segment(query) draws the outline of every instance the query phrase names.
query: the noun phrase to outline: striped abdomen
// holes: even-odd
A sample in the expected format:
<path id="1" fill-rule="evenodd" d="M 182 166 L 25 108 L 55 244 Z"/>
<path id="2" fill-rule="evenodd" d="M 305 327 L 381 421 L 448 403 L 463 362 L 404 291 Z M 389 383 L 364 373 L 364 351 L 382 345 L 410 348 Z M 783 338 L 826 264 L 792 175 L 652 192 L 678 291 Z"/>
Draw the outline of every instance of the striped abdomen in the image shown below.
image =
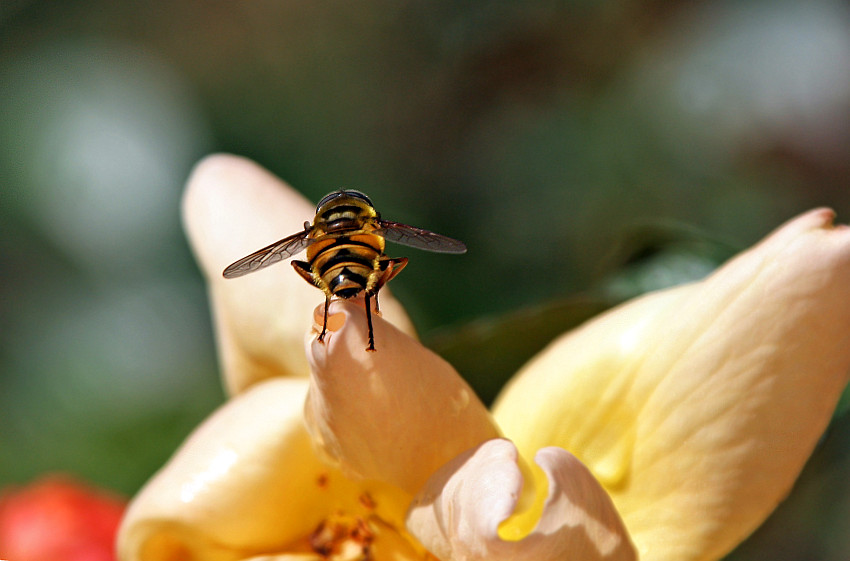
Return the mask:
<path id="1" fill-rule="evenodd" d="M 384 239 L 378 235 L 362 233 L 352 235 L 339 233 L 324 236 L 318 241 L 309 246 L 307 252 L 307 259 L 312 270 L 314 283 L 329 296 L 333 295 L 342 298 L 350 298 L 365 290 L 372 290 L 378 279 L 378 260 L 383 255 Z"/>

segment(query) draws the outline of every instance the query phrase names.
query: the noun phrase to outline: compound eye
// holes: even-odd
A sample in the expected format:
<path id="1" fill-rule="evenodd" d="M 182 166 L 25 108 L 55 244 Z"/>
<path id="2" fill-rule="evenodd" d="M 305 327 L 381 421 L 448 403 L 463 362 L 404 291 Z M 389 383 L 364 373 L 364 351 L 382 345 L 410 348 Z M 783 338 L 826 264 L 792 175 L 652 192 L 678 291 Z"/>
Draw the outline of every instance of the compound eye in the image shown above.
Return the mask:
<path id="1" fill-rule="evenodd" d="M 360 199 L 366 203 L 371 207 L 375 207 L 372 202 L 367 195 L 359 191 L 355 190 L 343 190 L 344 195 L 354 198 Z"/>
<path id="2" fill-rule="evenodd" d="M 316 208 L 316 214 L 318 214 L 321 208 L 337 198 L 344 197 L 354 198 L 362 200 L 371 207 L 375 207 L 374 206 L 368 196 L 361 192 L 356 190 L 339 190 L 328 194 L 320 200 Z"/>
<path id="3" fill-rule="evenodd" d="M 320 208 L 321 208 L 325 205 L 330 201 L 342 195 L 343 191 L 336 191 L 326 195 L 321 199 L 317 205 L 316 210 L 316 214 L 318 214 Z"/>

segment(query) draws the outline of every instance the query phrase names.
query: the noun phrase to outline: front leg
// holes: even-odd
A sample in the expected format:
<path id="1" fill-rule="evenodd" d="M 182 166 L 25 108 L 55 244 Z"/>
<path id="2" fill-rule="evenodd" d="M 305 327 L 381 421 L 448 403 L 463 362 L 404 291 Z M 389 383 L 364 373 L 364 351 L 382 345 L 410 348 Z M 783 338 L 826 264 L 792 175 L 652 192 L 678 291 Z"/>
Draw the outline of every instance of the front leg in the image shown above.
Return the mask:
<path id="1" fill-rule="evenodd" d="M 374 344 L 374 335 L 372 322 L 371 309 L 370 299 L 372 294 L 367 290 L 365 293 L 365 305 L 367 321 L 368 333 L 368 345 L 365 351 L 370 351 L 374 352 L 376 350 Z M 377 310 L 377 294 L 375 294 L 376 300 L 376 312 Z"/>
<path id="2" fill-rule="evenodd" d="M 318 340 L 323 342 L 323 340 L 327 330 L 328 314 L 329 307 L 330 301 L 330 297 L 326 296 L 324 308 L 323 327 L 321 333 L 318 338 Z"/>

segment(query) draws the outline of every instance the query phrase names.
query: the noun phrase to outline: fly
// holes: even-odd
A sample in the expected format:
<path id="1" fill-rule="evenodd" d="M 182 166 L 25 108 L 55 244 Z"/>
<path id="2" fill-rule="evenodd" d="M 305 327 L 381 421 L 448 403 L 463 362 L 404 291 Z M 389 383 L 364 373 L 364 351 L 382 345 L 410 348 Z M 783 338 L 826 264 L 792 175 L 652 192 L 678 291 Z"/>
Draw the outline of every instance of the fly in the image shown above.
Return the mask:
<path id="1" fill-rule="evenodd" d="M 325 294 L 324 318 L 322 331 L 318 339 L 322 342 L 327 330 L 328 309 L 332 298 L 350 299 L 364 292 L 368 331 L 368 351 L 375 351 L 370 302 L 373 297 L 378 312 L 378 291 L 407 265 L 408 258 L 389 258 L 384 252 L 386 240 L 431 252 L 461 254 L 468 250 L 463 242 L 422 229 L 383 219 L 366 194 L 355 190 L 338 190 L 327 195 L 318 203 L 313 223 L 305 222 L 304 229 L 232 263 L 222 273 L 228 279 L 243 276 L 295 255 L 306 249 L 306 261 L 293 260 L 291 264 L 298 274 Z"/>

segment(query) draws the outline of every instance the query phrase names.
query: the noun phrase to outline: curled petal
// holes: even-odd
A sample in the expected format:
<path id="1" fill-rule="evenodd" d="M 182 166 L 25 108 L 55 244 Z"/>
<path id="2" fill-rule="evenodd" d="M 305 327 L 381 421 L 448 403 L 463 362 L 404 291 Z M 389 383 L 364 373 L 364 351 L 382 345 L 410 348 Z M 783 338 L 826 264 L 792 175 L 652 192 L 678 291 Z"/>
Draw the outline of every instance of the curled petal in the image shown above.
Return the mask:
<path id="1" fill-rule="evenodd" d="M 585 561 L 625 561 L 638 559 L 624 527 L 608 495 L 590 473 L 574 456 L 560 448 L 541 449 L 536 456 L 536 461 L 548 479 L 548 492 L 539 521 L 533 531 L 521 539 L 513 541 L 502 539 L 499 527 L 515 512 L 523 484 L 515 447 L 508 441 L 496 439 L 488 442 L 455 458 L 436 473 L 413 502 L 407 518 L 408 528 L 429 550 L 442 559 L 461 559 L 467 561 L 484 561 L 517 560 L 540 561 L 574 559 Z"/>
<path id="2" fill-rule="evenodd" d="M 315 337 L 321 329 L 323 307 L 318 308 L 313 337 L 307 341 L 307 351 L 312 371 L 310 388 L 305 410 L 308 427 L 319 447 L 348 474 L 360 478 L 387 481 L 413 495 L 437 468 L 461 452 L 498 435 L 497 431 L 487 410 L 472 390 L 448 363 L 413 339 L 379 317 L 373 317 L 376 352 L 366 352 L 367 325 L 362 301 L 336 301 L 331 304 L 328 332 L 322 342 Z"/>
<path id="3" fill-rule="evenodd" d="M 267 552 L 285 551 L 286 547 L 308 536 L 328 514 L 336 509 L 357 509 L 358 497 L 364 492 L 338 473 L 325 467 L 313 453 L 309 437 L 303 425 L 302 410 L 308 380 L 279 378 L 258 384 L 228 402 L 194 432 L 169 462 L 143 489 L 132 502 L 120 529 L 118 547 L 121 561 L 212 560 L 237 560 Z M 403 509 L 397 508 L 397 513 L 388 517 L 401 521 Z"/>
<path id="4" fill-rule="evenodd" d="M 220 354 L 227 388 L 233 395 L 262 379 L 285 375 L 306 376 L 309 370 L 303 351 L 303 335 L 311 326 L 313 307 L 324 299 L 322 293 L 307 283 L 286 264 L 279 264 L 237 279 L 224 279 L 221 272 L 230 263 L 289 235 L 304 230 L 304 221 L 311 221 L 316 211 L 310 202 L 276 177 L 249 160 L 229 155 L 213 155 L 199 163 L 190 177 L 183 201 L 183 218 L 191 245 L 209 285 Z M 386 290 L 382 295 L 388 317 L 407 332 L 413 333 L 412 325 L 400 307 Z"/>
<path id="5" fill-rule="evenodd" d="M 494 416 L 523 453 L 548 445 L 562 446 L 577 455 L 606 486 L 644 560 L 707 560 L 720 558 L 758 526 L 788 492 L 828 422 L 850 372 L 850 227 L 832 227 L 833 212 L 822 208 L 793 219 L 747 253 L 742 254 L 701 282 L 649 295 L 625 305 L 560 338 L 524 368 L 499 399 Z"/>

